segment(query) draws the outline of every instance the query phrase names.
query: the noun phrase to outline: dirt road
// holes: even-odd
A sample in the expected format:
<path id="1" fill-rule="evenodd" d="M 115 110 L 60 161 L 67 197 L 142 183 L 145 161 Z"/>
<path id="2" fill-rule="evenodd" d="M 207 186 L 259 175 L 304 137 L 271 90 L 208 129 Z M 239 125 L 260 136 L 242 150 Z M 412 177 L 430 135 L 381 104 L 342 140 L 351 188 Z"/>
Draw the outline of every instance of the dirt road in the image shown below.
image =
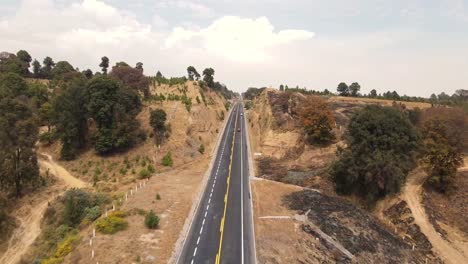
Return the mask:
<path id="1" fill-rule="evenodd" d="M 409 175 L 406 186 L 404 188 L 402 194 L 402 198 L 407 202 L 408 206 L 411 210 L 416 223 L 427 237 L 431 243 L 435 252 L 447 262 L 445 263 L 451 263 L 455 264 L 460 263 L 466 263 L 468 256 L 468 249 L 459 247 L 464 247 L 461 243 L 457 243 L 458 249 L 451 243 L 442 238 L 442 236 L 438 233 L 430 222 L 427 216 L 424 208 L 421 202 L 422 200 L 422 185 L 426 178 L 427 174 L 423 170 L 418 170 Z"/>
<path id="2" fill-rule="evenodd" d="M 44 198 L 44 193 L 34 195 L 30 197 L 24 198 L 19 203 L 19 208 L 16 212 L 15 215 L 20 224 L 14 231 L 8 244 L 8 248 L 0 259 L 0 263 L 5 264 L 14 264 L 19 262 L 30 246 L 40 234 L 41 230 L 40 224 L 43 217 L 44 213 L 48 206 L 49 201 L 54 199 L 68 188 L 83 188 L 87 186 L 86 183 L 74 177 L 64 168 L 55 162 L 51 156 L 44 153 L 40 153 L 47 158 L 45 159 L 40 159 L 39 162 L 40 167 L 45 170 L 49 170 L 50 173 L 64 182 L 58 186 L 57 192 L 48 192 Z"/>

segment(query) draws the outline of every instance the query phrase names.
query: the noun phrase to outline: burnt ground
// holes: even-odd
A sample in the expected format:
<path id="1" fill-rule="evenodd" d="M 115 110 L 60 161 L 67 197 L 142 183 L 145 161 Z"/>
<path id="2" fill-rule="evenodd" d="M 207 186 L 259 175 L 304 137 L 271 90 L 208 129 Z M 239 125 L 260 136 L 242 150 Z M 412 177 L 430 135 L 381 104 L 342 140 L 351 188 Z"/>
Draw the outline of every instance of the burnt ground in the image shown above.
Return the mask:
<path id="1" fill-rule="evenodd" d="M 458 228 L 466 236 L 468 236 L 468 205 L 466 201 L 468 200 L 468 171 L 463 171 L 458 173 L 452 188 L 445 194 L 438 192 L 431 188 L 426 186 L 423 193 L 423 203 L 429 219 L 439 233 L 443 235 L 443 237 L 447 239 L 446 231 L 437 223 L 439 222 Z"/>
<path id="2" fill-rule="evenodd" d="M 384 225 L 367 212 L 359 208 L 340 198 L 324 195 L 314 191 L 304 190 L 306 191 L 295 192 L 285 197 L 284 202 L 288 207 L 302 214 L 309 210 L 308 220 L 318 227 L 325 233 L 339 243 L 356 257 L 352 262 L 363 263 L 425 263 L 426 257 L 433 258 L 427 251 L 412 250 L 412 245 L 394 234 Z M 344 255 L 338 258 L 340 263 L 351 263 Z M 314 232 L 304 224 L 303 230 L 315 236 Z M 331 250 L 333 247 L 323 240 L 322 243 L 326 249 Z"/>

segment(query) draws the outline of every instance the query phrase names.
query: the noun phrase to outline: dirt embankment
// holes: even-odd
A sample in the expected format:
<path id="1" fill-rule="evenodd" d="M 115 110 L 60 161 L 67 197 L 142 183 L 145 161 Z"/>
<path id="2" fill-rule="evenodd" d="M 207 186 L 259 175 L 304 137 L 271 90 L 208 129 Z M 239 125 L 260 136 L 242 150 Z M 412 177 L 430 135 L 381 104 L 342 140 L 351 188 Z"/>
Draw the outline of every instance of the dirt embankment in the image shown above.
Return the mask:
<path id="1" fill-rule="evenodd" d="M 156 171 L 143 189 L 128 199 L 120 209 L 127 211 L 136 210 L 141 212 L 153 210 L 161 219 L 158 230 L 149 230 L 144 226 L 144 215 L 132 214 L 125 219 L 130 223 L 127 229 L 112 235 L 97 234 L 93 241 L 95 256 L 93 260 L 102 263 L 168 263 L 177 240 L 188 216 L 193 202 L 196 198 L 205 172 L 211 159 L 212 150 L 218 137 L 222 130 L 223 118 L 228 116 L 225 106 L 226 100 L 218 94 L 210 90 L 202 90 L 189 81 L 184 85 L 163 85 L 150 88 L 153 94 L 168 96 L 185 95 L 193 101 L 189 112 L 183 102 L 177 100 L 146 102 L 143 110 L 138 117 L 143 128 L 149 136 L 145 142 L 124 153 L 103 158 L 96 156 L 92 150 L 82 153 L 78 160 L 61 163 L 71 171 L 75 171 L 81 178 L 92 180 L 98 168 L 101 172 L 95 190 L 109 192 L 112 196 L 124 195 L 139 182 L 140 172 L 150 164 L 154 166 Z M 162 108 L 167 114 L 167 122 L 170 127 L 170 136 L 165 143 L 158 148 L 155 144 L 149 123 L 150 109 Z M 80 231 L 82 242 L 65 259 L 65 263 L 83 263 L 91 260 L 91 250 L 89 244 L 92 227 Z M 162 157 L 170 152 L 174 163 L 173 167 L 164 167 L 161 163 Z M 199 148 L 201 144 L 205 147 L 204 153 L 200 153 Z"/>
<path id="2" fill-rule="evenodd" d="M 429 188 L 431 187 L 424 188 L 424 183 L 428 175 L 421 169 L 416 169 L 409 175 L 405 186 L 399 196 L 382 201 L 378 211 L 383 213 L 376 212 L 382 220 L 387 222 L 399 235 L 412 244 L 419 250 L 426 251 L 432 251 L 446 263 L 464 263 L 468 258 L 468 235 L 465 230 L 468 220 L 466 213 L 466 191 L 468 181 L 462 176 L 466 173 L 464 167 L 457 175 L 455 188 L 446 194 L 441 194 Z"/>
<path id="3" fill-rule="evenodd" d="M 258 258 L 260 263 L 425 263 L 426 256 L 424 252 L 413 250 L 412 246 L 394 234 L 368 213 L 339 198 L 332 197 L 291 185 L 265 180 L 253 181 L 254 208 L 256 215 L 255 223 L 257 250 Z"/>
<path id="4" fill-rule="evenodd" d="M 43 190 L 23 198 L 16 205 L 17 208 L 12 215 L 18 220 L 19 224 L 9 239 L 7 249 L 0 258 L 0 263 L 11 264 L 18 263 L 23 255 L 28 251 L 30 247 L 41 232 L 41 221 L 49 203 L 61 194 L 68 188 L 85 188 L 88 184 L 71 175 L 67 170 L 55 162 L 49 154 L 41 153 L 42 158 L 39 159 L 39 164 L 43 173 L 54 176 L 59 180 L 58 184 L 52 185 L 50 189 Z"/>

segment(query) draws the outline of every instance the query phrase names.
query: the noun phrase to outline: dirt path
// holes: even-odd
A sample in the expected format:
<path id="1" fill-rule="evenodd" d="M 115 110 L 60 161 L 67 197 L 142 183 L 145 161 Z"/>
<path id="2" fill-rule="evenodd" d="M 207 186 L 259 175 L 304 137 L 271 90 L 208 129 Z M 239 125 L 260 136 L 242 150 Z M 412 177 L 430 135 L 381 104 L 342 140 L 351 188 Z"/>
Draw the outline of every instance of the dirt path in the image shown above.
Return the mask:
<path id="1" fill-rule="evenodd" d="M 67 170 L 55 162 L 50 155 L 43 153 L 39 153 L 47 158 L 46 160 L 42 159 L 39 160 L 40 167 L 48 171 L 56 177 L 62 180 L 65 183 L 58 186 L 58 192 L 50 192 L 46 193 L 46 197 L 36 197 L 45 195 L 43 193 L 26 198 L 19 202 L 20 204 L 16 212 L 16 217 L 20 224 L 14 231 L 9 241 L 7 250 L 0 259 L 0 263 L 5 264 L 13 264 L 18 263 L 41 232 L 40 224 L 49 202 L 61 194 L 68 188 L 82 188 L 88 186 L 85 182 L 73 177 Z M 39 199 L 40 203 L 36 203 Z"/>
<path id="2" fill-rule="evenodd" d="M 425 172 L 421 170 L 418 170 L 410 174 L 406 185 L 403 190 L 401 197 L 407 202 L 408 206 L 411 210 L 416 223 L 432 244 L 434 251 L 448 263 L 458 264 L 459 263 L 465 263 L 468 258 L 468 249 L 462 248 L 459 250 L 449 242 L 443 239 L 441 235 L 436 231 L 434 227 L 430 222 L 427 216 L 424 208 L 422 204 L 422 186 L 427 176 Z M 457 243 L 457 247 L 464 246 L 460 243 Z"/>

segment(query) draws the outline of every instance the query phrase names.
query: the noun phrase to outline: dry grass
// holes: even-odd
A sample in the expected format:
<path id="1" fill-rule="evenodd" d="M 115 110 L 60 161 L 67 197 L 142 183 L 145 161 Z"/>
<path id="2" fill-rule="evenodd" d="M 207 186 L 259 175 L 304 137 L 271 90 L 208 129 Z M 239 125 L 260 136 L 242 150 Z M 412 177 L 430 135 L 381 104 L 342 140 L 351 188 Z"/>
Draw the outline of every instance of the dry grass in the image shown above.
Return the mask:
<path id="1" fill-rule="evenodd" d="M 331 96 L 328 101 L 331 102 L 344 102 L 362 104 L 377 104 L 386 106 L 390 106 L 392 105 L 394 101 L 392 100 L 383 99 L 367 98 L 346 97 L 340 96 Z M 397 104 L 402 104 L 406 105 L 407 108 L 412 109 L 417 107 L 421 109 L 430 108 L 432 104 L 421 102 L 414 102 L 396 101 Z"/>

